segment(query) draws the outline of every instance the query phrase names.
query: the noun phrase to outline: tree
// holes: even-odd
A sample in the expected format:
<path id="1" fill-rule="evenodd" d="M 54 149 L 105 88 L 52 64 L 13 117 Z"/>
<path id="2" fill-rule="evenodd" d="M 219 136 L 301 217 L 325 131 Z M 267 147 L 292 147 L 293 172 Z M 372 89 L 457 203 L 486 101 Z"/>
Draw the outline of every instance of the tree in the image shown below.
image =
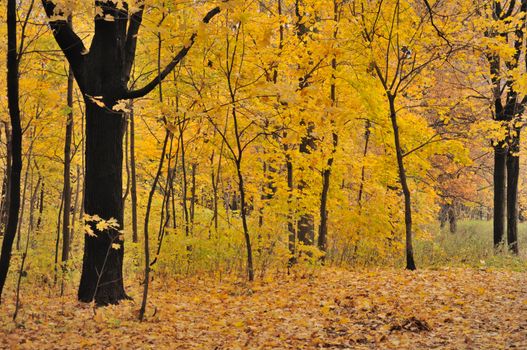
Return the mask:
<path id="1" fill-rule="evenodd" d="M 453 50 L 451 44 L 444 53 L 441 46 L 428 44 L 424 38 L 429 34 L 425 20 L 426 14 L 420 14 L 418 8 L 414 8 L 405 1 L 398 0 L 391 6 L 380 1 L 374 7 L 374 18 L 370 26 L 362 14 L 363 27 L 362 31 L 365 44 L 371 51 L 371 68 L 384 89 L 394 141 L 394 150 L 397 163 L 398 175 L 404 201 L 405 242 L 406 268 L 410 270 L 416 269 L 413 253 L 413 225 L 412 194 L 409 184 L 408 170 L 405 158 L 428 144 L 427 142 L 411 149 L 403 144 L 400 127 L 400 110 L 397 103 L 400 99 L 411 99 L 412 94 L 421 94 L 425 91 L 414 92 L 408 91 L 418 77 L 423 75 L 423 71 L 437 61 L 447 59 Z M 411 23 L 418 24 L 411 28 Z M 432 22 L 433 30 L 437 28 Z M 405 13 L 404 18 L 401 13 Z"/>
<path id="2" fill-rule="evenodd" d="M 17 231 L 20 202 L 20 182 L 22 167 L 22 133 L 20 117 L 19 98 L 19 60 L 17 40 L 17 4 L 16 0 L 8 0 L 7 5 L 7 32 L 8 36 L 7 49 L 7 87 L 9 114 L 11 123 L 11 165 L 9 171 L 9 191 L 8 189 L 9 202 L 7 224 L 4 236 L 0 258 L 0 298 L 6 281 L 9 268 L 13 243 Z"/>
<path id="3" fill-rule="evenodd" d="M 153 79 L 141 89 L 129 90 L 128 86 L 135 57 L 138 35 L 143 17 L 145 5 L 142 1 L 132 4 L 125 2 L 95 1 L 94 34 L 90 47 L 86 48 L 82 40 L 67 23 L 67 10 L 58 8 L 52 1 L 42 0 L 43 5 L 55 38 L 71 66 L 76 82 L 83 96 L 86 110 L 86 146 L 84 211 L 91 220 L 87 222 L 89 234 L 85 234 L 83 265 L 78 297 L 80 301 L 89 302 L 93 300 L 99 305 L 114 304 L 127 297 L 124 289 L 122 268 L 124 252 L 124 242 L 119 231 L 123 224 L 122 175 L 124 121 L 124 112 L 120 105 L 125 100 L 143 97 L 153 90 L 173 69 L 186 55 L 195 41 L 195 32 L 168 65 Z M 218 6 L 206 13 L 202 23 L 207 23 L 221 10 Z M 111 225 L 103 224 L 111 221 Z"/>
<path id="4" fill-rule="evenodd" d="M 524 41 L 526 23 L 524 18 L 527 11 L 527 1 L 523 0 L 518 3 L 514 1 L 509 2 L 495 1 L 487 14 L 488 24 L 485 34 L 489 42 L 486 54 L 489 63 L 494 119 L 501 127 L 504 135 L 494 141 L 494 247 L 498 247 L 503 243 L 506 226 L 507 230 L 507 245 L 511 252 L 518 255 L 518 194 L 520 133 L 522 124 L 521 117 L 527 103 L 527 97 L 519 98 L 522 91 L 520 80 L 521 75 L 525 70 L 520 65 L 525 54 Z"/>

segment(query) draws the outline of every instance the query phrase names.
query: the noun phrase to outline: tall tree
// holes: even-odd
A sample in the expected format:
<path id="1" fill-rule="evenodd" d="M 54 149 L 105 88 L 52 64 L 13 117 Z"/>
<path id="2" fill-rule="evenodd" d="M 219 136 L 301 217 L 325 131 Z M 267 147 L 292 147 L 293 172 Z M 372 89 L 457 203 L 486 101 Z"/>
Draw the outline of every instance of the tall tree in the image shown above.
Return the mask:
<path id="1" fill-rule="evenodd" d="M 13 244 L 17 230 L 20 204 L 20 182 L 22 167 L 22 134 L 19 101 L 19 57 L 17 51 L 17 0 L 7 0 L 7 86 L 8 104 L 11 127 L 11 163 L 8 195 L 9 197 L 9 203 L 7 225 L 2 244 L 2 248 L 0 258 L 0 297 L 1 297 L 7 276 L 9 268 Z"/>
<path id="2" fill-rule="evenodd" d="M 63 240 L 61 260 L 63 264 L 68 260 L 69 256 L 71 239 L 70 236 L 70 217 L 71 213 L 70 209 L 71 205 L 71 177 L 70 173 L 71 169 L 71 148 L 74 124 L 73 115 L 73 99 L 74 79 L 71 67 L 68 68 L 67 90 L 67 99 L 68 113 L 66 121 L 66 128 L 64 148 L 63 188 L 64 203 L 63 220 L 62 228 L 63 232 Z M 72 18 L 70 14 L 68 17 L 68 23 L 72 28 Z"/>
<path id="3" fill-rule="evenodd" d="M 78 295 L 79 301 L 90 302 L 94 300 L 98 305 L 114 304 L 127 297 L 124 289 L 122 268 L 124 251 L 124 243 L 117 227 L 122 227 L 124 212 L 122 196 L 122 164 L 123 158 L 124 112 L 119 106 L 121 101 L 145 96 L 159 84 L 187 54 L 196 39 L 197 33 L 193 34 L 172 60 L 158 75 L 142 88 L 133 91 L 128 88 L 131 71 L 135 58 L 138 35 L 141 25 L 145 6 L 143 1 L 132 4 L 122 1 L 95 1 L 94 33 L 90 48 L 86 48 L 82 40 L 72 29 L 65 18 L 66 10 L 59 9 L 53 1 L 43 0 L 43 5 L 55 38 L 71 66 L 76 82 L 84 97 L 86 112 L 85 186 L 84 211 L 88 216 L 106 221 L 112 220 L 118 225 L 106 225 L 102 230 L 98 231 L 96 221 L 89 221 L 93 234 L 85 234 L 83 266 Z M 205 15 L 202 22 L 207 23 L 221 10 L 218 6 Z"/>
<path id="4" fill-rule="evenodd" d="M 500 123 L 506 134 L 504 138 L 494 142 L 494 244 L 497 248 L 503 243 L 506 226 L 507 230 L 507 245 L 511 252 L 518 255 L 518 198 L 519 160 L 521 121 L 520 117 L 524 110 L 527 98 L 521 99 L 514 72 L 520 72 L 521 68 L 522 58 L 525 54 L 524 41 L 526 21 L 524 17 L 527 12 L 527 0 L 519 2 L 513 1 L 507 2 L 497 1 L 493 2 L 490 15 L 490 25 L 486 32 L 486 37 L 508 47 L 513 47 L 512 54 L 503 57 L 498 50 L 489 49 L 487 55 L 490 68 L 494 120 Z"/>

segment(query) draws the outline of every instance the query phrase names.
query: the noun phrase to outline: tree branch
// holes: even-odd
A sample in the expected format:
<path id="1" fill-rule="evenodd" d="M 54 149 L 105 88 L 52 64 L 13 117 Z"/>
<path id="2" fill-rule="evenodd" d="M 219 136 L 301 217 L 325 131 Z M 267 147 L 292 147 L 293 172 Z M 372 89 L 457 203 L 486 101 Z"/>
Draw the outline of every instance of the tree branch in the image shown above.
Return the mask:
<path id="1" fill-rule="evenodd" d="M 162 80 L 176 67 L 187 54 L 190 49 L 194 44 L 195 40 L 197 36 L 197 33 L 193 33 L 190 38 L 188 42 L 178 53 L 168 65 L 153 80 L 142 88 L 135 90 L 126 92 L 121 96 L 117 99 L 131 99 L 143 97 L 149 93 L 159 85 Z M 220 7 L 215 7 L 206 14 L 202 21 L 203 23 L 208 24 L 212 18 L 220 12 Z"/>
<path id="2" fill-rule="evenodd" d="M 84 74 L 83 72 L 86 49 L 80 37 L 73 31 L 66 18 L 53 19 L 55 15 L 63 16 L 62 10 L 55 13 L 56 6 L 52 1 L 46 0 L 41 0 L 46 14 L 49 19 L 49 23 L 56 41 L 63 52 L 72 68 L 74 75 L 79 86 L 83 91 L 84 85 Z"/>
<path id="3" fill-rule="evenodd" d="M 129 81 L 130 74 L 134 61 L 136 50 L 138 33 L 142 22 L 144 10 L 144 4 L 142 4 L 139 11 L 131 14 L 130 17 L 127 33 L 125 45 L 125 58 L 124 71 L 127 77 L 126 81 Z"/>
<path id="4" fill-rule="evenodd" d="M 428 0 L 423 0 L 426 7 L 429 13 L 430 20 L 431 24 L 437 33 L 439 37 L 443 39 L 447 44 L 450 48 L 452 45 L 448 38 L 445 35 L 437 26 L 434 21 L 434 16 L 432 7 L 429 2 Z"/>

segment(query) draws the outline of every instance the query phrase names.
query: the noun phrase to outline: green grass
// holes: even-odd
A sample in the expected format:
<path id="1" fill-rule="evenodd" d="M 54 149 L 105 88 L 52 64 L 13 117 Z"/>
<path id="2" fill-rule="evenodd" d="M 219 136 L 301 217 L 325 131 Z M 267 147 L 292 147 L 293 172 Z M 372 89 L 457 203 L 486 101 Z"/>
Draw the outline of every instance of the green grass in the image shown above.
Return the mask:
<path id="1" fill-rule="evenodd" d="M 519 224 L 519 238 L 520 256 L 514 256 L 503 250 L 497 253 L 493 250 L 493 236 L 492 221 L 467 220 L 458 222 L 458 228 L 457 233 L 453 234 L 448 231 L 448 227 L 442 230 L 436 225 L 429 229 L 434 233 L 432 240 L 416 240 L 415 245 L 415 255 L 418 265 L 423 267 L 458 266 L 484 267 L 505 268 L 521 271 L 527 271 L 527 222 Z"/>

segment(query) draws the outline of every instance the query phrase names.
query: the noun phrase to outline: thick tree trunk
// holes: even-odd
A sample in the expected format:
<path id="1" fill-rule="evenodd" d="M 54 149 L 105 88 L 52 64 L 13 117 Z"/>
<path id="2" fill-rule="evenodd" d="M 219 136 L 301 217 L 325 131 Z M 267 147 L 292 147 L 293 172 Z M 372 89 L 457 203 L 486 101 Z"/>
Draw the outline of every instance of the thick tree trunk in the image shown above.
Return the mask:
<path id="1" fill-rule="evenodd" d="M 127 7 L 114 1 L 95 1 L 96 13 L 94 20 L 94 34 L 88 50 L 81 39 L 63 18 L 63 14 L 51 0 L 41 0 L 55 39 L 68 60 L 80 89 L 85 98 L 86 112 L 85 180 L 84 205 L 83 211 L 92 217 L 96 215 L 104 220 L 115 219 L 121 229 L 123 224 L 122 177 L 124 119 L 123 113 L 112 109 L 119 101 L 143 97 L 153 90 L 174 68 L 186 55 L 195 42 L 196 34 L 192 35 L 188 42 L 159 74 L 141 89 L 130 91 L 128 87 L 131 72 L 135 58 L 138 33 L 142 23 L 144 4 L 140 1 L 138 11 L 128 12 Z M 97 233 L 95 224 L 92 220 L 91 225 L 96 237 L 85 235 L 84 259 L 78 295 L 80 301 L 91 302 L 94 298 L 97 304 L 116 303 L 127 297 L 124 290 L 122 271 L 124 246 L 117 229 L 109 228 Z M 205 25 L 220 12 L 220 7 L 215 7 L 206 14 L 202 21 Z M 13 16 L 16 20 L 15 7 Z"/>
<path id="2" fill-rule="evenodd" d="M 90 101 L 86 101 L 86 154 L 85 201 L 84 205 L 86 214 L 91 216 L 97 215 L 104 220 L 115 219 L 121 228 L 123 223 L 122 181 L 123 142 L 123 114 L 100 107 Z M 122 271 L 124 247 L 118 231 L 114 229 L 107 229 L 101 232 L 96 230 L 94 222 L 90 223 L 97 237 L 86 234 L 82 274 L 78 294 L 79 301 L 88 302 L 94 301 L 100 305 L 114 304 L 127 297 L 124 288 Z"/>
<path id="3" fill-rule="evenodd" d="M 8 193 L 9 197 L 9 202 L 7 226 L 4 236 L 0 258 L 0 298 L 1 298 L 9 268 L 13 244 L 17 229 L 20 204 L 20 180 L 22 168 L 22 132 L 20 120 L 18 66 L 19 64 L 17 56 L 17 31 L 16 24 L 17 20 L 16 5 L 16 0 L 7 0 L 7 40 L 8 44 L 7 57 L 7 83 L 8 105 L 11 124 L 11 130 L 12 162 L 10 173 L 9 189 Z"/>
<path id="4" fill-rule="evenodd" d="M 498 248 L 503 242 L 505 230 L 505 217 L 506 195 L 506 177 L 507 149 L 502 147 L 500 143 L 494 150 L 494 172 L 493 176 L 494 186 L 494 214 L 493 227 L 494 247 Z"/>
<path id="5" fill-rule="evenodd" d="M 518 194 L 519 162 L 519 155 L 509 153 L 506 160 L 507 172 L 507 242 L 509 250 L 514 254 L 518 255 L 519 251 L 518 242 Z"/>

